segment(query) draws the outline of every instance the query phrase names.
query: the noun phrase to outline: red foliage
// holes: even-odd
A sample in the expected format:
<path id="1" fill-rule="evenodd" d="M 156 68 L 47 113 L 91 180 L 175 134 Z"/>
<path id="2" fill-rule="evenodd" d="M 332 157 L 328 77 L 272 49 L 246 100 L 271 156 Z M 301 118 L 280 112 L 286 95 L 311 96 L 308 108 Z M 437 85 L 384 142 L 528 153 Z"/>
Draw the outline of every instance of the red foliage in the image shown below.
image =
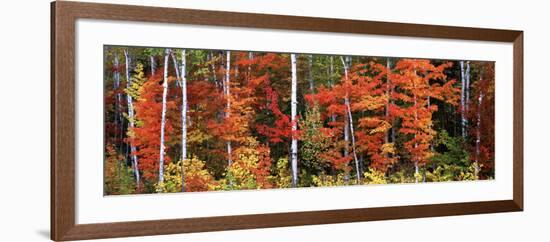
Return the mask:
<path id="1" fill-rule="evenodd" d="M 494 100 L 495 96 L 494 63 L 487 62 L 474 62 L 473 64 L 478 66 L 482 73 L 479 74 L 479 80 L 473 84 L 473 89 L 472 98 L 468 104 L 468 111 L 466 115 L 470 123 L 469 136 L 474 138 L 470 150 L 473 155 L 469 156 L 473 162 L 477 159 L 483 171 L 491 171 L 494 167 L 494 152 L 495 128 L 494 124 L 495 112 L 495 107 Z M 476 145 L 476 141 L 479 130 L 479 137 L 480 135 L 479 154 L 477 154 Z M 481 103 L 480 102 L 480 96 L 482 96 Z"/>
<path id="2" fill-rule="evenodd" d="M 269 126 L 265 124 L 260 124 L 256 125 L 257 132 L 262 135 L 266 136 L 270 142 L 275 143 L 279 143 L 289 139 L 292 133 L 291 131 L 292 123 L 289 115 L 283 114 L 279 107 L 278 99 L 278 95 L 270 86 L 265 88 L 266 95 L 268 102 L 266 105 L 266 109 L 270 111 L 274 117 L 275 120 L 272 126 Z"/>
<path id="3" fill-rule="evenodd" d="M 160 152 L 160 136 L 162 105 L 162 97 L 163 87 L 159 84 L 163 78 L 159 75 L 155 75 L 145 82 L 142 87 L 140 99 L 135 100 L 134 106 L 136 115 L 135 116 L 137 126 L 129 131 L 127 141 L 137 147 L 136 154 L 139 160 L 139 168 L 143 173 L 143 178 L 153 180 L 157 178 L 158 174 Z M 174 130 L 169 115 L 166 123 L 165 142 L 169 142 L 174 136 Z M 174 100 L 167 100 L 167 110 L 176 108 Z M 170 157 L 165 155 L 165 162 L 170 163 Z M 170 147 L 166 146 L 166 153 Z"/>
<path id="4" fill-rule="evenodd" d="M 402 126 L 398 131 L 410 138 L 404 144 L 404 149 L 409 152 L 411 162 L 423 165 L 428 162 L 430 157 L 433 155 L 430 149 L 431 142 L 436 132 L 432 128 L 432 115 L 438 108 L 436 105 L 428 103 L 429 98 L 433 98 L 441 100 L 453 105 L 457 105 L 457 101 L 459 97 L 459 89 L 454 87 L 455 80 L 447 81 L 443 71 L 452 65 L 451 62 L 437 66 L 434 66 L 429 60 L 407 59 L 401 59 L 396 66 L 397 73 L 392 74 L 390 78 L 401 91 L 392 97 L 402 101 L 405 105 L 396 106 L 392 104 L 391 112 L 401 119 Z M 439 82 L 445 82 L 441 86 Z"/>

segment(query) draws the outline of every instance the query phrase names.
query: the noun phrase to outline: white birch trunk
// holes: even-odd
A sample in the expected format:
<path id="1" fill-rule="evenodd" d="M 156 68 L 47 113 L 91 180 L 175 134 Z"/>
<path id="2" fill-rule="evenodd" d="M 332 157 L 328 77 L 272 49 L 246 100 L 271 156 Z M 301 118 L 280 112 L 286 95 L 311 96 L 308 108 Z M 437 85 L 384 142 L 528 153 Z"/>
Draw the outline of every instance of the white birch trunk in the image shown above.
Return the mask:
<path id="1" fill-rule="evenodd" d="M 418 161 L 415 161 L 415 183 L 418 183 L 419 181 L 418 177 L 419 175 L 419 168 Z M 416 147 L 416 144 L 415 145 Z"/>
<path id="2" fill-rule="evenodd" d="M 292 183 L 292 187 L 296 187 L 298 180 L 298 170 L 297 166 L 298 152 L 297 140 L 294 135 L 297 130 L 297 80 L 296 59 L 296 55 L 291 53 L 291 69 L 292 73 L 291 86 L 291 119 L 292 127 L 291 158 Z"/>
<path id="3" fill-rule="evenodd" d="M 479 171 L 479 158 L 480 154 L 481 136 L 481 109 L 483 98 L 483 93 L 481 90 L 480 93 L 478 100 L 477 120 L 476 147 L 476 154 L 474 168 L 474 173 L 476 181 L 478 179 Z"/>
<path id="4" fill-rule="evenodd" d="M 252 72 L 251 68 L 251 64 L 249 64 L 247 68 L 247 82 L 250 81 L 252 73 L 251 70 Z M 249 52 L 248 55 L 249 60 L 253 60 L 254 56 L 253 52 Z"/>
<path id="5" fill-rule="evenodd" d="M 137 189 L 139 192 L 140 188 L 140 176 L 139 172 L 138 159 L 136 153 L 136 147 L 130 143 L 130 147 L 132 160 L 136 182 Z M 134 116 L 133 99 L 131 95 L 127 94 L 128 110 L 128 112 L 130 128 L 134 128 L 135 127 Z M 127 86 L 128 90 L 130 88 L 132 83 L 131 82 L 129 71 L 130 65 L 130 58 L 127 50 L 125 48 L 124 52 L 125 58 L 126 74 Z"/>
<path id="6" fill-rule="evenodd" d="M 353 117 L 351 111 L 350 102 L 348 93 L 346 93 L 345 100 L 345 105 L 347 109 L 347 114 L 348 118 L 347 120 L 351 138 L 352 144 L 352 150 L 354 161 L 355 161 L 356 175 L 357 184 L 359 184 L 361 179 L 361 176 L 359 168 L 359 163 L 356 152 L 355 143 L 354 131 L 353 124 Z M 348 67 L 350 60 L 347 56 L 345 61 L 343 57 L 341 57 L 342 62 L 344 67 L 345 80 L 349 81 L 348 79 L 349 65 Z"/>
<path id="7" fill-rule="evenodd" d="M 182 56 L 181 75 L 182 101 L 182 131 L 182 168 L 181 172 L 182 176 L 182 192 L 186 191 L 185 190 L 185 175 L 184 162 L 187 157 L 187 113 L 188 109 L 187 96 L 186 61 L 186 50 L 184 49 L 180 51 Z"/>
<path id="8" fill-rule="evenodd" d="M 344 116 L 345 120 L 344 121 L 344 137 L 345 145 L 344 152 L 344 156 L 349 156 L 349 118 L 346 111 L 346 113 Z M 345 103 L 347 100 L 347 98 L 345 98 Z"/>
<path id="9" fill-rule="evenodd" d="M 179 63 L 177 59 L 175 51 L 171 53 L 172 61 L 173 59 L 174 68 L 176 75 L 176 80 L 177 80 L 175 84 L 176 87 L 181 87 L 181 77 L 179 69 Z M 177 93 L 174 93 L 174 99 L 177 99 Z"/>
<path id="10" fill-rule="evenodd" d="M 465 106 L 465 83 L 466 85 L 465 76 L 464 65 L 464 61 L 460 61 L 461 77 L 461 104 L 460 108 L 461 118 L 461 130 L 462 136 L 465 141 L 466 138 L 466 131 Z"/>
<path id="11" fill-rule="evenodd" d="M 228 120 L 230 116 L 231 102 L 230 81 L 230 60 L 231 52 L 227 50 L 226 55 L 226 70 L 225 83 L 226 105 L 226 110 L 227 108 L 225 115 L 227 120 Z M 232 150 L 231 141 L 226 141 L 226 142 L 228 161 L 228 166 L 232 166 Z"/>
<path id="12" fill-rule="evenodd" d="M 467 114 L 469 110 L 470 98 L 470 62 L 468 61 L 466 61 L 466 67 L 465 78 L 466 82 L 465 87 L 465 111 Z M 468 121 L 469 120 L 466 120 L 466 125 Z"/>
<path id="13" fill-rule="evenodd" d="M 217 79 L 215 63 L 214 62 L 214 55 L 211 50 L 208 56 L 208 59 L 210 62 L 211 63 L 210 66 L 212 76 L 212 80 L 217 88 L 219 88 L 219 83 Z"/>
<path id="14" fill-rule="evenodd" d="M 347 114 L 345 114 L 344 117 L 344 142 L 345 140 L 344 155 L 345 157 L 349 156 L 349 118 Z M 348 69 L 346 62 L 347 58 L 346 56 L 346 61 L 342 56 L 341 59 L 344 70 L 345 78 L 347 80 L 348 71 L 347 67 Z M 348 98 L 346 97 L 345 97 L 346 99 Z"/>
<path id="15" fill-rule="evenodd" d="M 252 78 L 251 77 L 251 66 L 250 63 L 247 69 L 248 69 L 248 79 Z M 248 55 L 249 60 L 253 60 L 254 59 L 254 55 L 253 52 L 249 52 Z"/>
<path id="16" fill-rule="evenodd" d="M 176 74 L 177 83 L 181 82 L 181 78 L 179 68 L 179 64 L 177 63 L 179 63 L 176 56 L 176 53 L 172 52 L 171 55 L 173 61 L 174 67 Z"/>
<path id="17" fill-rule="evenodd" d="M 234 76 L 235 80 L 237 80 L 239 72 L 238 65 L 236 64 L 234 64 Z"/>
<path id="18" fill-rule="evenodd" d="M 160 139 L 159 162 L 159 184 L 162 184 L 164 180 L 164 166 L 165 144 L 165 140 L 164 142 L 165 136 L 166 114 L 166 107 L 168 88 L 168 62 L 171 51 L 170 49 L 166 49 L 165 53 L 164 62 L 163 88 L 162 107 L 161 122 Z"/>
<path id="19" fill-rule="evenodd" d="M 150 61 L 151 75 L 152 77 L 155 73 L 155 63 L 154 56 L 152 55 L 150 55 Z"/>
<path id="20" fill-rule="evenodd" d="M 118 55 L 119 54 L 115 53 L 114 62 L 114 66 L 116 66 L 114 74 L 114 85 L 113 89 L 117 91 L 115 109 L 115 119 L 117 126 L 117 127 L 120 131 L 119 136 L 120 134 L 120 141 L 119 148 L 122 153 L 123 142 L 124 138 L 124 120 L 123 118 L 121 105 L 122 101 L 122 95 L 119 91 L 120 85 L 120 77 L 119 62 Z"/>
<path id="21" fill-rule="evenodd" d="M 354 131 L 353 120 L 350 105 L 349 98 L 346 98 L 345 101 L 347 109 L 349 120 L 350 126 L 349 124 L 350 129 L 352 145 L 352 150 L 355 163 L 356 172 L 356 176 L 357 184 L 360 184 L 361 176 L 361 174 L 359 168 L 359 164 L 356 151 L 355 142 Z"/>
<path id="22" fill-rule="evenodd" d="M 315 88 L 314 84 L 313 75 L 313 69 L 312 71 L 313 65 L 313 55 L 309 55 L 308 58 L 308 77 L 310 93 L 314 93 L 314 88 Z"/>

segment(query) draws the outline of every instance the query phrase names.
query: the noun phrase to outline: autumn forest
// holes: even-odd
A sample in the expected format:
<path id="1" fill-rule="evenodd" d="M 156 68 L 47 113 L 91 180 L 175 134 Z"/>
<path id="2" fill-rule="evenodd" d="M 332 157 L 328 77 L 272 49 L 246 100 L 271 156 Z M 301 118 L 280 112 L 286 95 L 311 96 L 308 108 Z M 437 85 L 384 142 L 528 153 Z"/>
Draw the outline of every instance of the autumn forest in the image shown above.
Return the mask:
<path id="1" fill-rule="evenodd" d="M 419 59 L 408 58 L 212 50 L 104 46 L 104 195 L 213 191 L 280 188 L 486 180 L 494 178 L 494 131 L 495 63 L 490 61 Z"/>

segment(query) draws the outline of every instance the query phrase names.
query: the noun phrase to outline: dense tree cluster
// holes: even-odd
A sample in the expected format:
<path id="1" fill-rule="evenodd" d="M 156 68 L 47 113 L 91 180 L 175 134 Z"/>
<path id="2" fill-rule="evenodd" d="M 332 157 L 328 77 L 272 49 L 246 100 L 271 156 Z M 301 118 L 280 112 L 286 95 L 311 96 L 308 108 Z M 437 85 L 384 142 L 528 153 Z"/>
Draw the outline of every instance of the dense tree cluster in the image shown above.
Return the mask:
<path id="1" fill-rule="evenodd" d="M 268 53 L 233 51 L 124 47 L 106 46 L 104 52 L 105 195 L 120 194 L 299 187 L 492 179 L 494 174 L 494 62 L 454 61 L 398 58 Z"/>

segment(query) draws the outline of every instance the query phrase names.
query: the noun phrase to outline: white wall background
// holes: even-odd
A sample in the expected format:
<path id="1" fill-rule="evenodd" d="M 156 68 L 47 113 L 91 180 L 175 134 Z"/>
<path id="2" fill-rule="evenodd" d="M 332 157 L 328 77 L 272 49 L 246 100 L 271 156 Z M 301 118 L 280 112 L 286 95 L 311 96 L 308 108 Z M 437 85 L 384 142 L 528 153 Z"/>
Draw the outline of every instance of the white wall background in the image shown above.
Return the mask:
<path id="1" fill-rule="evenodd" d="M 509 213 L 371 222 L 203 233 L 118 239 L 112 241 L 320 241 L 368 240 L 403 241 L 482 241 L 543 240 L 549 237 L 546 230 L 548 221 L 550 198 L 547 177 L 550 173 L 550 160 L 548 156 L 549 130 L 546 126 L 550 115 L 548 95 L 550 81 L 547 74 L 550 49 L 550 32 L 546 23 L 550 21 L 544 1 L 452 1 L 409 1 L 405 0 L 383 1 L 355 1 L 349 0 L 327 1 L 270 0 L 256 1 L 237 0 L 225 1 L 205 0 L 153 1 L 125 0 L 130 3 L 205 9 L 328 17 L 462 26 L 516 29 L 525 30 L 525 211 L 521 213 Z M 49 98 L 49 0 L 21 1 L 5 2 L 0 9 L 0 55 L 0 162 L 0 241 L 49 241 Z"/>

